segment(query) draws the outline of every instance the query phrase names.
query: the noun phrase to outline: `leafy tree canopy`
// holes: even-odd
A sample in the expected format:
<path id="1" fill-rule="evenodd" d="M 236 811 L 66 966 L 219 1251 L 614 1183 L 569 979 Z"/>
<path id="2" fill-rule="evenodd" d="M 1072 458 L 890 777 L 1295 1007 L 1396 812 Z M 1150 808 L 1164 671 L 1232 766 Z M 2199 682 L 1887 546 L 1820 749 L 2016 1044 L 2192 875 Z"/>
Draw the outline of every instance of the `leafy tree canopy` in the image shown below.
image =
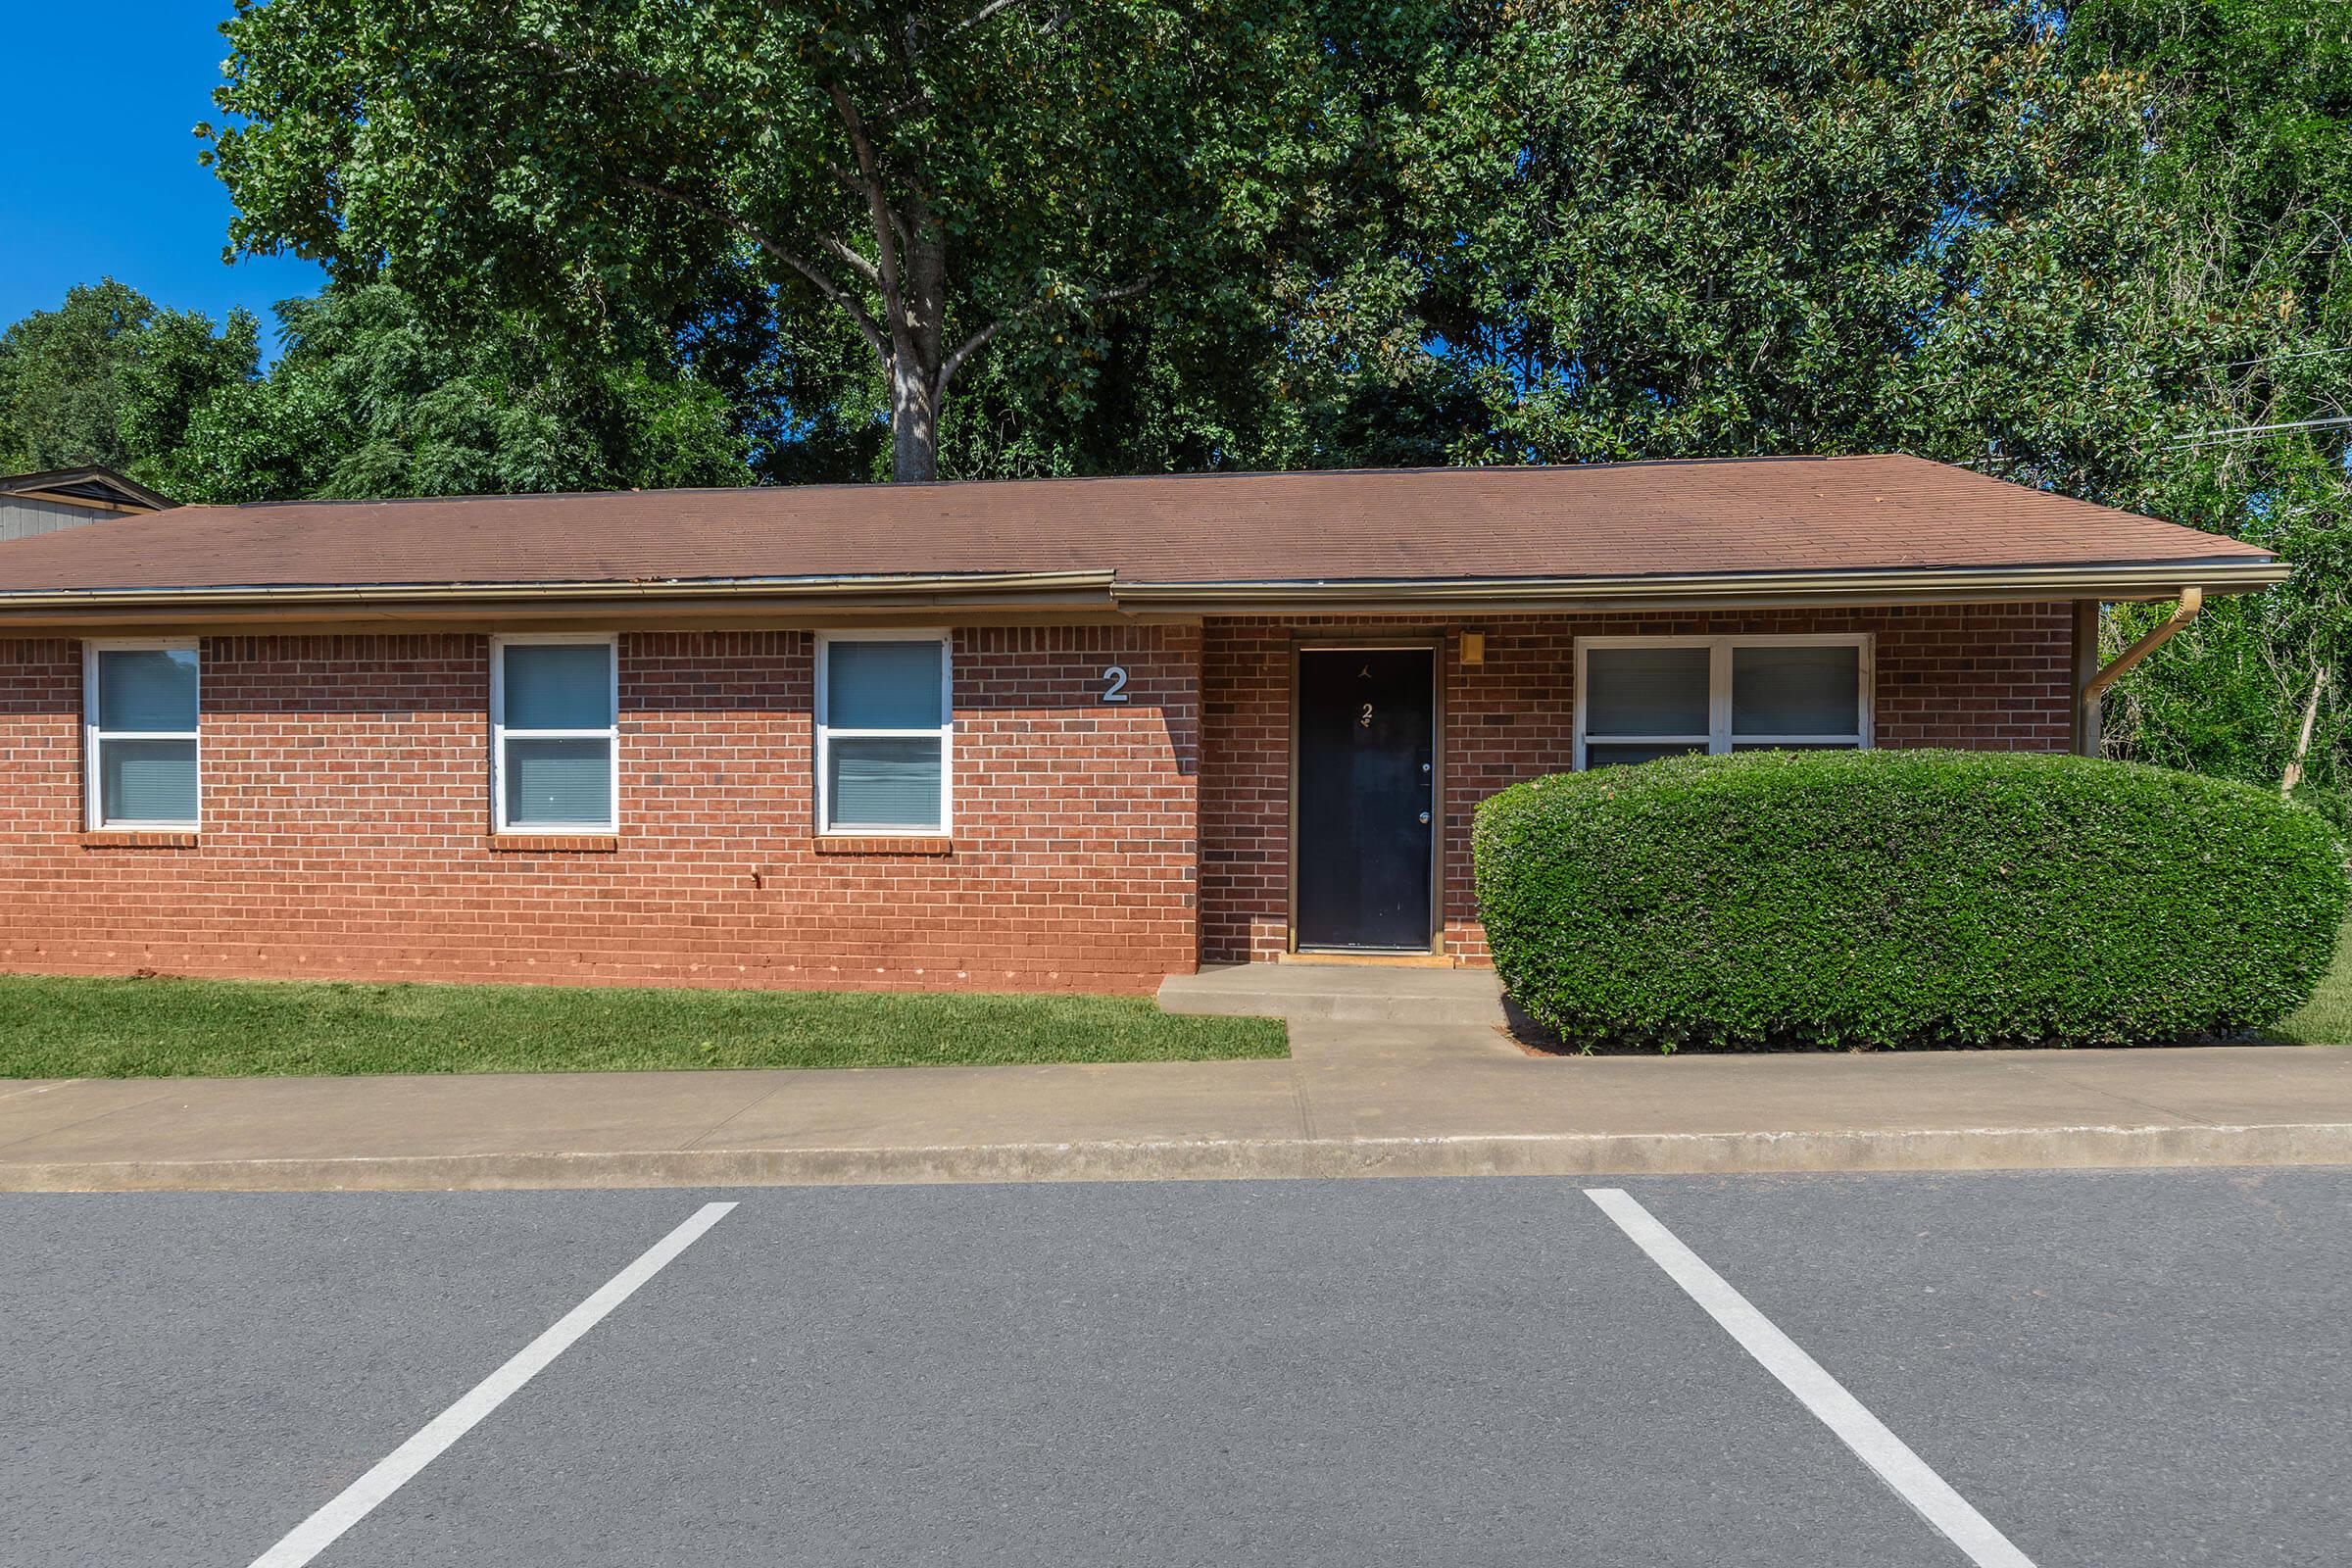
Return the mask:
<path id="1" fill-rule="evenodd" d="M 98 465 L 139 474 L 148 456 L 177 444 L 196 404 L 220 388 L 244 382 L 257 372 L 259 327 L 249 313 L 233 312 L 220 330 L 199 314 L 162 310 L 138 291 L 110 278 L 70 289 L 62 307 L 26 316 L 0 334 L 0 471 L 26 471 Z"/>
<path id="2" fill-rule="evenodd" d="M 2159 241 L 2136 275 L 2139 336 L 2155 374 L 2150 439 L 2116 446 L 2094 488 L 2072 472 L 2055 476 L 2062 488 L 2276 548 L 2298 568 L 2287 586 L 2257 598 L 2222 601 L 2121 688 L 2110 718 L 2115 744 L 2151 760 L 2273 783 L 2295 773 L 2341 818 L 2352 817 L 2352 485 L 2347 485 L 2347 418 L 2352 410 L 2352 23 L 2335 0 L 2091 0 L 2069 16 L 2067 61 L 2076 74 L 2130 73 L 2149 83 L 2146 133 L 2126 162 L 2147 207 L 2163 217 Z M 2118 635 L 2141 629 L 2138 615 L 2123 615 Z"/>
<path id="3" fill-rule="evenodd" d="M 344 498 L 748 483 L 744 441 L 723 392 L 640 357 L 586 365 L 511 318 L 454 324 L 394 286 L 333 284 L 319 297 L 279 307 L 282 353 L 268 376 L 227 389 L 197 408 L 183 443 L 159 457 L 153 469 L 163 489 L 191 500 L 235 501 L 299 496 Z"/>
<path id="4" fill-rule="evenodd" d="M 265 375 L 259 370 L 257 323 L 237 312 L 220 328 L 200 314 L 159 310 L 135 291 L 114 281 L 73 290 L 63 308 L 26 317 L 0 339 L 0 456 L 14 469 L 109 464 L 183 502 L 746 484 L 760 437 L 740 413 L 753 399 L 699 379 L 646 332 L 642 353 L 588 359 L 515 316 L 461 315 L 427 307 L 389 283 L 349 282 L 278 307 L 280 356 Z"/>
<path id="5" fill-rule="evenodd" d="M 1102 360 L 1103 308 L 1148 297 L 1162 316 L 1213 317 L 1250 282 L 1247 259 L 1291 208 L 1294 188 L 1331 141 L 1320 121 L 1323 42 L 1271 0 L 878 0 L 817 6 L 737 0 L 240 0 L 220 106 L 237 118 L 215 133 L 211 151 L 239 207 L 232 242 L 257 251 L 285 247 L 431 295 L 475 289 L 596 329 L 615 300 L 673 315 L 719 270 L 747 268 L 766 290 L 783 338 L 853 330 L 887 391 L 897 478 L 933 476 L 941 407 L 963 368 L 1003 335 L 1020 334 L 1067 379 Z"/>
<path id="6" fill-rule="evenodd" d="M 1452 62 L 1434 95 L 1441 111 L 1418 123 L 1430 186 L 1411 239 L 1450 344 L 1475 368 L 1490 416 L 1463 456 L 1489 461 L 1580 461 L 1754 452 L 1833 452 L 1899 446 L 2012 467 L 2065 462 L 2115 434 L 2076 398 L 2044 395 L 2113 350 L 2109 314 L 2139 245 L 2145 216 L 2107 159 L 2135 138 L 2138 99 L 2126 83 L 2065 73 L 2047 17 L 1991 0 L 1540 0 L 1514 9 L 1488 48 Z"/>

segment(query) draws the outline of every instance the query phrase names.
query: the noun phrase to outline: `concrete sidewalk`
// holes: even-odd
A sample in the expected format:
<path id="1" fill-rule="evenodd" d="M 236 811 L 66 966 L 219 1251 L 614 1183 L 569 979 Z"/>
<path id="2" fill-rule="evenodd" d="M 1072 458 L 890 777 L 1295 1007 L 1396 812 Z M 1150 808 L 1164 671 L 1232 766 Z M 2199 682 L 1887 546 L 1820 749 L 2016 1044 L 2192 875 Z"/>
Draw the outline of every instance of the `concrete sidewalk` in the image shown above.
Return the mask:
<path id="1" fill-rule="evenodd" d="M 2352 1049 L 2249 1047 L 2123 1052 L 1553 1058 L 1530 1056 L 1491 1026 L 1295 1020 L 1292 1060 L 1020 1067 L 319 1079 L 0 1082 L 0 1190 L 324 1190 L 1419 1175 L 1905 1170 L 2182 1165 L 2352 1164 Z"/>

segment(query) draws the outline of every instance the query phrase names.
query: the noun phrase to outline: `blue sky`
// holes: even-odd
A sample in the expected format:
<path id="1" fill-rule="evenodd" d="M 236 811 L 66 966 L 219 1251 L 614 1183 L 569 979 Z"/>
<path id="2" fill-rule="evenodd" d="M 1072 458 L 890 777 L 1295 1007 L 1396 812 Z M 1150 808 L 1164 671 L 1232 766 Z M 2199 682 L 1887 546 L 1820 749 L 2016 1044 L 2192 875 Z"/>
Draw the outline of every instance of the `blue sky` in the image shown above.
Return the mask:
<path id="1" fill-rule="evenodd" d="M 323 276 L 315 266 L 286 257 L 247 259 L 230 268 L 220 261 L 231 209 L 224 187 L 198 162 L 194 123 L 219 118 L 209 98 L 228 47 L 216 28 L 230 11 L 226 0 L 68 0 L 63 4 L 11 7 L 12 77 L 0 105 L 0 326 L 60 303 L 69 285 L 112 275 L 168 306 L 219 316 L 240 303 L 261 316 L 269 347 L 270 306 L 279 299 L 316 291 Z"/>

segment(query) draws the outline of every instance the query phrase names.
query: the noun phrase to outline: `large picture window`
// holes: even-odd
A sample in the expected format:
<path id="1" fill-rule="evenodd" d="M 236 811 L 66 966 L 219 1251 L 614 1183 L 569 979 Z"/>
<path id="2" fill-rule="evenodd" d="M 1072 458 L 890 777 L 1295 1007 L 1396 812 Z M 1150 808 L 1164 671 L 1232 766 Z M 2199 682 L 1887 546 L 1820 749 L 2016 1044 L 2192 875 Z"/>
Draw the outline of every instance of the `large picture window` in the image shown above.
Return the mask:
<path id="1" fill-rule="evenodd" d="M 90 828 L 160 828 L 195 830 L 200 821 L 198 645 L 193 641 L 93 643 L 86 648 L 84 677 L 88 795 L 85 820 Z"/>
<path id="2" fill-rule="evenodd" d="M 1667 756 L 1762 750 L 1860 749 L 1871 745 L 1872 642 L 1867 633 L 1741 637 L 1592 637 L 1577 640 L 1576 767 L 1581 768 L 1646 761 Z"/>
<path id="3" fill-rule="evenodd" d="M 615 641 L 609 636 L 549 637 L 499 639 L 493 644 L 492 680 L 494 825 L 499 832 L 617 832 L 617 752 Z"/>
<path id="4" fill-rule="evenodd" d="M 952 712 L 949 644 L 945 634 L 896 631 L 885 633 L 835 633 L 819 638 L 816 706 L 817 818 L 822 832 L 946 835 L 951 830 Z"/>

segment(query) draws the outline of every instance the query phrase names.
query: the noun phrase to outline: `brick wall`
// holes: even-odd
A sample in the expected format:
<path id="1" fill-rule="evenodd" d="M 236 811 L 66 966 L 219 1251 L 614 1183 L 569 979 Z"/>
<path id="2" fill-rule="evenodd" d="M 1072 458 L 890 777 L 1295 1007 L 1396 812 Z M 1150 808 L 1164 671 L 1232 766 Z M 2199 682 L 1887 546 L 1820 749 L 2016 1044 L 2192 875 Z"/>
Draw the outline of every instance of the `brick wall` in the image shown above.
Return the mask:
<path id="1" fill-rule="evenodd" d="M 888 840 L 825 847 L 813 835 L 810 707 L 814 639 L 808 631 L 629 633 L 619 639 L 621 832 L 609 850 L 594 839 L 551 840 L 534 853 L 493 847 L 488 830 L 488 638 L 466 634 L 207 638 L 203 648 L 204 831 L 192 843 L 83 835 L 79 644 L 69 640 L 0 638 L 0 969 L 29 971 L 800 987 L 1142 990 L 1194 963 L 1200 631 L 1183 625 L 961 629 L 955 635 L 956 819 L 952 854 Z M 1127 705 L 1100 704 L 1103 666 L 1128 669 Z"/>
<path id="2" fill-rule="evenodd" d="M 812 831 L 810 707 L 814 638 L 805 631 L 628 633 L 620 641 L 622 831 L 613 848 L 493 849 L 488 832 L 487 638 L 463 634 L 208 639 L 204 648 L 205 832 L 192 844 L 88 843 L 81 827 L 80 645 L 61 638 L 0 640 L 0 969 L 826 987 L 1142 990 L 1196 958 L 1271 957 L 1287 942 L 1290 649 L 1298 638 L 1426 627 L 1404 619 L 1233 619 L 1206 625 L 961 629 L 956 634 L 956 822 L 952 855 L 898 842 L 820 846 Z M 1572 763 L 1573 638 L 1580 634 L 1870 631 L 1877 635 L 1875 716 L 1879 744 L 2065 750 L 2070 742 L 2071 606 L 2049 605 L 1836 612 L 1468 618 L 1446 627 L 1445 920 L 1448 950 L 1469 962 L 1485 957 L 1470 884 L 1468 822 L 1477 801 L 1520 779 Z M 1103 665 L 1128 668 L 1130 704 L 1100 704 Z M 1485 662 L 1460 663 L 1461 629 L 1485 633 Z"/>
<path id="3" fill-rule="evenodd" d="M 1582 635 L 1868 632 L 1876 634 L 1875 737 L 1880 746 L 2066 751 L 2072 744 L 2072 606 L 2048 604 L 1832 612 L 1468 618 L 1447 622 L 1443 677 L 1446 726 L 1443 908 L 1447 951 L 1466 963 L 1487 960 L 1472 889 L 1468 825 L 1475 804 L 1512 782 L 1573 766 L 1573 638 Z M 1270 958 L 1287 946 L 1291 650 L 1298 639 L 1434 628 L 1397 618 L 1213 619 L 1206 624 L 1201 654 L 1203 757 L 1200 784 L 1200 941 L 1204 959 Z M 1485 633 L 1485 661 L 1475 667 L 1460 662 L 1458 631 Z"/>

